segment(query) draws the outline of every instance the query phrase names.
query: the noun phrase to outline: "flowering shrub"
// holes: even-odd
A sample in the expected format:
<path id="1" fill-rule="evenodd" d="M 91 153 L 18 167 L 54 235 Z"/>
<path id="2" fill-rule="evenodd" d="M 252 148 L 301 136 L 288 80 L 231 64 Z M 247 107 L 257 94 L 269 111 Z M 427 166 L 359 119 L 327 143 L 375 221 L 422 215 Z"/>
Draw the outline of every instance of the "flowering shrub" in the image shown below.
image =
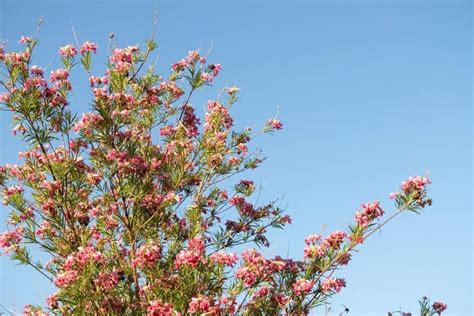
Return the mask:
<path id="1" fill-rule="evenodd" d="M 344 231 L 335 231 L 327 236 L 311 235 L 305 240 L 304 259 L 300 261 L 282 257 L 266 258 L 257 249 L 270 245 L 265 233 L 272 228 L 282 228 L 292 221 L 274 202 L 259 204 L 250 201 L 256 187 L 251 180 L 238 180 L 232 190 L 223 189 L 231 177 L 258 167 L 264 160 L 248 149 L 254 133 L 250 128 L 235 131 L 230 111 L 238 99 L 239 88 L 227 88 L 222 99 L 210 100 L 203 116 L 198 116 L 191 102 L 192 95 L 214 82 L 221 70 L 220 64 L 211 64 L 197 51 L 193 51 L 172 66 L 166 79 L 145 64 L 156 43 L 150 39 L 143 50 L 137 46 L 113 49 L 109 57 L 106 72 L 99 76 L 93 75 L 92 61 L 99 47 L 90 41 L 78 46 L 67 45 L 58 49 L 63 67 L 51 71 L 48 78 L 43 69 L 31 64 L 37 38 L 21 37 L 23 48 L 20 52 L 5 52 L 4 46 L 0 48 L 0 64 L 6 76 L 1 81 L 4 91 L 0 96 L 1 106 L 13 114 L 13 134 L 21 137 L 29 147 L 19 154 L 20 164 L 0 166 L 0 182 L 4 204 L 9 207 L 9 230 L 0 234 L 0 247 L 4 254 L 23 264 L 31 266 L 56 285 L 57 291 L 47 298 L 48 311 L 38 306 L 26 306 L 25 315 L 65 314 L 175 315 L 194 314 L 305 314 L 346 287 L 346 281 L 334 276 L 340 267 L 348 264 L 355 248 L 395 216 L 408 211 L 418 212 L 431 202 L 426 191 L 429 179 L 417 176 L 403 182 L 399 192 L 391 194 L 396 209 L 387 219 L 379 201 L 364 203 L 355 214 L 355 222 Z M 70 80 L 79 63 L 88 75 L 92 99 L 90 111 L 79 116 L 71 111 L 68 101 L 73 87 Z M 282 129 L 283 124 L 274 117 L 266 122 L 262 131 L 271 132 Z M 29 252 L 35 246 L 50 258 L 45 262 L 37 261 Z M 235 252 L 236 245 L 250 248 L 239 254 Z"/>

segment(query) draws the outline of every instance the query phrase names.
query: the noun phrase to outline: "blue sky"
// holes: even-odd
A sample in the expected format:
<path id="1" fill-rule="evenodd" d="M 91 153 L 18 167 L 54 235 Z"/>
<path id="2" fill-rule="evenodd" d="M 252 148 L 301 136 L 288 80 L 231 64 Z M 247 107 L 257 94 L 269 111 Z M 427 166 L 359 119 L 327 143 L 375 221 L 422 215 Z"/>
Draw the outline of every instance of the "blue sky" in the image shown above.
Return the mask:
<path id="1" fill-rule="evenodd" d="M 238 127 L 260 126 L 278 111 L 285 128 L 280 134 L 258 138 L 257 144 L 269 158 L 260 170 L 248 176 L 263 186 L 263 197 L 268 200 L 281 197 L 294 222 L 288 229 L 271 233 L 273 244 L 265 253 L 269 255 L 286 254 L 301 258 L 304 237 L 311 233 L 327 232 L 342 228 L 351 221 L 360 203 L 379 199 L 388 211 L 391 205 L 387 197 L 408 176 L 429 171 L 433 184 L 429 190 L 435 204 L 422 215 L 404 214 L 364 244 L 349 266 L 338 275 L 346 278 L 349 286 L 333 300 L 334 309 L 340 312 L 342 303 L 349 307 L 352 315 L 383 315 L 400 307 L 407 311 L 417 311 L 417 299 L 425 295 L 448 302 L 448 315 L 472 315 L 472 239 L 472 4 L 468 1 L 318 1 L 226 2 L 194 1 L 158 1 L 158 70 L 167 75 L 170 64 L 186 55 L 188 50 L 199 48 L 206 53 L 212 46 L 209 60 L 223 64 L 223 71 L 214 88 L 197 96 L 193 103 L 198 108 L 222 86 L 235 84 L 241 88 L 242 98 L 233 110 Z M 24 1 L 0 0 L 1 35 L 14 49 L 20 35 L 33 35 L 37 18 L 45 16 L 35 62 L 41 66 L 59 66 L 56 53 L 59 46 L 74 42 L 69 23 L 73 21 L 80 40 L 96 41 L 104 51 L 109 32 L 114 32 L 119 45 L 142 44 L 150 34 L 155 1 Z M 19 309 L 26 303 L 43 303 L 51 288 L 34 272 L 0 257 L 0 304 Z M 9 136 L 9 116 L 2 113 L 0 123 L 1 163 L 15 162 L 17 152 L 23 148 L 19 140 Z M 78 92 L 87 86 L 78 80 L 71 106 L 80 111 L 87 111 L 89 94 Z M 6 211 L 3 207 L 0 218 L 4 221 Z"/>

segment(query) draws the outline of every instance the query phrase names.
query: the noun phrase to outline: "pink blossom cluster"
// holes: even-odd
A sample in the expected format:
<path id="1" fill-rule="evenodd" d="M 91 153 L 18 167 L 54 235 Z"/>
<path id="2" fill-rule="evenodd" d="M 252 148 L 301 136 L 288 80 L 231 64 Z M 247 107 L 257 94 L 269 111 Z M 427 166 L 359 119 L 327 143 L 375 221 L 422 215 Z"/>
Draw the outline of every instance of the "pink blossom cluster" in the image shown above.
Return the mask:
<path id="1" fill-rule="evenodd" d="M 433 310 L 437 313 L 440 314 L 443 312 L 447 310 L 447 304 L 446 304 L 443 302 L 434 302 L 432 305 Z"/>
<path id="2" fill-rule="evenodd" d="M 107 76 L 97 77 L 99 76 L 90 76 L 89 79 L 90 86 L 93 87 L 97 85 L 109 84 L 109 81 Z"/>
<path id="3" fill-rule="evenodd" d="M 77 50 L 73 45 L 69 44 L 65 46 L 60 48 L 59 50 L 59 54 L 63 57 L 68 58 L 72 58 L 77 54 Z"/>
<path id="4" fill-rule="evenodd" d="M 123 62 L 132 63 L 132 57 L 134 52 L 138 52 L 138 47 L 133 47 L 128 47 L 123 49 L 119 49 L 121 48 L 114 49 L 112 56 L 110 57 L 110 61 L 114 63 Z"/>
<path id="5" fill-rule="evenodd" d="M 18 42 L 20 44 L 26 44 L 34 42 L 32 41 L 34 40 L 30 37 L 26 36 L 21 36 L 21 37 Z"/>
<path id="6" fill-rule="evenodd" d="M 205 116 L 205 122 L 204 127 L 205 131 L 209 130 L 216 131 L 220 131 L 222 128 L 229 129 L 233 126 L 233 119 L 229 114 L 227 108 L 217 101 L 208 101 L 207 109 L 208 111 Z"/>
<path id="7" fill-rule="evenodd" d="M 33 65 L 30 70 L 31 74 L 41 77 L 43 77 L 44 73 L 44 70 L 40 67 L 36 65 Z"/>
<path id="8" fill-rule="evenodd" d="M 200 55 L 198 51 L 194 50 L 195 51 L 189 51 L 187 57 L 172 65 L 172 70 L 176 71 L 180 71 L 184 70 L 187 66 L 193 65 L 195 63 L 200 59 L 202 63 L 206 63 L 204 58 L 200 58 Z"/>
<path id="9" fill-rule="evenodd" d="M 413 191 L 421 191 L 429 184 L 431 184 L 431 182 L 427 177 L 417 176 L 413 176 L 415 177 L 410 177 L 405 181 L 402 182 L 401 187 L 402 191 L 406 194 L 407 194 Z"/>
<path id="10" fill-rule="evenodd" d="M 267 259 L 262 255 L 254 249 L 248 249 L 243 252 L 241 256 L 245 263 L 236 271 L 235 276 L 243 281 L 244 285 L 249 286 L 253 286 L 258 281 L 264 281 L 268 279 L 273 272 L 280 271 L 284 270 L 287 266 L 287 262 L 279 258 L 275 258 L 274 260 Z"/>
<path id="11" fill-rule="evenodd" d="M 328 278 L 321 282 L 321 288 L 323 292 L 327 293 L 331 291 L 336 291 L 334 292 L 339 293 L 345 286 L 346 288 L 346 281 L 343 279 L 337 278 L 339 279 Z"/>
<path id="12" fill-rule="evenodd" d="M 171 304 L 167 303 L 163 303 L 159 300 L 154 300 L 149 303 L 149 305 L 147 309 L 147 316 L 181 316 L 181 313 L 178 313 L 174 311 Z"/>
<path id="13" fill-rule="evenodd" d="M 154 266 L 160 260 L 162 255 L 160 247 L 156 245 L 152 244 L 144 244 L 138 248 L 135 259 L 133 261 L 133 265 L 138 267 L 142 269 L 146 268 L 150 268 Z"/>
<path id="14" fill-rule="evenodd" d="M 238 195 L 233 197 L 229 200 L 229 204 L 232 205 L 236 206 L 239 212 L 242 216 L 244 216 L 252 218 L 256 218 L 257 217 L 257 213 L 254 207 L 251 203 L 247 202 L 243 196 Z"/>
<path id="15" fill-rule="evenodd" d="M 55 201 L 53 199 L 49 198 L 43 202 L 42 205 L 42 209 L 45 215 L 53 217 L 56 215 L 55 205 Z"/>
<path id="16" fill-rule="evenodd" d="M 86 43 L 85 41 L 81 47 L 80 52 L 83 55 L 87 53 L 87 52 L 91 52 L 96 53 L 98 48 L 97 44 L 96 44 L 92 42 L 86 41 Z"/>
<path id="17" fill-rule="evenodd" d="M 198 125 L 200 124 L 200 120 L 196 117 L 195 111 L 193 107 L 189 105 L 188 105 L 184 108 L 183 123 L 183 124 L 186 130 L 186 135 L 189 137 L 194 137 L 198 135 Z"/>
<path id="18" fill-rule="evenodd" d="M 13 231 L 9 231 L 2 233 L 0 233 L 0 249 L 4 250 L 3 251 L 3 254 L 8 254 L 11 250 L 15 249 L 22 239 L 23 237 L 23 227 L 20 226 Z"/>
<path id="19" fill-rule="evenodd" d="M 4 59 L 5 63 L 17 67 L 21 69 L 26 69 L 25 63 L 29 60 L 30 56 L 30 54 L 27 50 L 23 52 L 18 52 L 20 53 L 14 52 L 8 53 L 4 55 Z"/>
<path id="20" fill-rule="evenodd" d="M 318 234 L 312 234 L 305 238 L 305 244 L 308 246 L 313 245 L 321 241 L 322 236 Z"/>
<path id="21" fill-rule="evenodd" d="M 10 198 L 15 195 L 23 193 L 24 190 L 22 186 L 18 185 L 14 185 L 4 189 L 3 192 L 4 197 L 3 198 L 3 203 L 4 205 L 8 204 Z"/>
<path id="22" fill-rule="evenodd" d="M 205 81 L 206 82 L 211 83 L 213 82 L 215 78 L 220 72 L 222 68 L 220 64 L 210 64 L 208 67 L 207 71 L 203 72 L 201 75 L 201 80 Z"/>
<path id="23" fill-rule="evenodd" d="M 346 232 L 340 231 L 339 230 L 332 233 L 328 236 L 326 238 L 323 242 L 323 244 L 334 249 L 339 249 L 340 246 L 348 236 Z"/>
<path id="24" fill-rule="evenodd" d="M 64 262 L 63 269 L 67 271 L 74 268 L 75 270 L 82 271 L 88 262 L 93 262 L 97 264 L 104 262 L 105 258 L 103 254 L 92 245 L 89 245 L 85 247 L 78 247 L 78 251 L 68 256 Z"/>
<path id="25" fill-rule="evenodd" d="M 23 86 L 23 92 L 26 92 L 33 89 L 37 89 L 46 88 L 47 86 L 47 81 L 40 76 L 35 77 L 31 78 L 30 78 L 26 80 Z M 34 70 L 37 71 L 39 73 L 38 69 Z"/>
<path id="26" fill-rule="evenodd" d="M 23 316 L 48 316 L 51 315 L 47 312 L 45 312 L 40 309 L 29 304 L 25 306 L 22 313 Z"/>
<path id="27" fill-rule="evenodd" d="M 48 296 L 46 301 L 49 307 L 53 308 L 53 309 L 57 307 L 58 303 L 58 298 L 57 293 L 55 293 Z"/>
<path id="28" fill-rule="evenodd" d="M 369 225 L 372 221 L 382 216 L 383 216 L 384 212 L 380 206 L 379 201 L 375 201 L 371 203 L 365 203 L 361 205 L 362 210 L 357 212 L 356 211 L 355 218 L 356 222 L 360 225 L 364 227 Z"/>
<path id="29" fill-rule="evenodd" d="M 249 180 L 241 180 L 236 186 L 236 191 L 244 194 L 247 196 L 251 195 L 255 189 L 255 185 L 253 181 Z"/>
<path id="30" fill-rule="evenodd" d="M 119 274 L 116 270 L 111 272 L 99 272 L 98 276 L 97 277 L 94 281 L 95 285 L 100 288 L 104 291 L 107 291 L 113 288 L 118 284 L 119 280 Z"/>
<path id="31" fill-rule="evenodd" d="M 311 259 L 323 257 L 326 251 L 326 246 L 320 244 L 321 240 L 321 235 L 317 235 L 313 234 L 313 235 L 308 236 L 305 240 L 306 245 L 304 249 L 304 258 L 307 259 Z"/>
<path id="32" fill-rule="evenodd" d="M 70 270 L 62 273 L 58 273 L 55 278 L 54 283 L 56 286 L 60 288 L 65 287 L 71 284 L 77 279 L 78 273 L 78 272 L 74 270 Z"/>
<path id="33" fill-rule="evenodd" d="M 36 230 L 36 234 L 39 238 L 43 240 L 47 238 L 48 237 L 52 237 L 56 236 L 56 232 L 49 222 L 47 221 L 43 221 Z"/>
<path id="34" fill-rule="evenodd" d="M 1 95 L 0 93 L 0 102 L 7 103 L 10 99 L 10 94 L 6 93 L 2 93 Z"/>
<path id="35" fill-rule="evenodd" d="M 175 128 L 171 125 L 167 125 L 161 128 L 160 129 L 160 135 L 165 137 L 173 135 L 175 131 Z"/>
<path id="36" fill-rule="evenodd" d="M 87 135 L 91 136 L 93 127 L 103 121 L 103 117 L 101 116 L 97 113 L 83 113 L 82 118 L 74 125 L 73 130 L 76 132 L 82 132 L 86 135 Z"/>
<path id="37" fill-rule="evenodd" d="M 306 294 L 310 293 L 312 289 L 314 286 L 314 281 L 310 280 L 302 279 L 298 279 L 293 285 L 293 291 L 294 291 L 296 295 Z"/>
<path id="38" fill-rule="evenodd" d="M 200 314 L 217 315 L 219 311 L 219 306 L 214 305 L 213 300 L 205 296 L 201 296 L 197 297 L 193 297 L 190 302 L 189 304 L 189 308 L 188 310 L 190 314 Z"/>
<path id="39" fill-rule="evenodd" d="M 69 75 L 69 74 L 68 70 L 64 69 L 56 69 L 58 70 L 51 71 L 50 79 L 52 82 L 65 81 L 68 79 Z"/>
<path id="40" fill-rule="evenodd" d="M 261 287 L 255 292 L 254 297 L 256 299 L 264 297 L 270 294 L 274 291 L 274 288 L 271 286 L 265 285 Z"/>
<path id="41" fill-rule="evenodd" d="M 269 119 L 266 126 L 268 130 L 281 130 L 283 128 L 283 124 L 279 120 L 275 119 Z"/>
<path id="42" fill-rule="evenodd" d="M 205 249 L 204 237 L 201 235 L 199 235 L 189 241 L 187 249 L 181 250 L 178 254 L 175 259 L 175 264 L 176 270 L 183 266 L 190 266 L 194 268 L 197 267 L 200 262 L 204 263 L 204 247 Z"/>
<path id="43" fill-rule="evenodd" d="M 216 263 L 221 265 L 228 266 L 230 267 L 235 265 L 238 259 L 237 255 L 234 253 L 228 253 L 223 251 L 219 251 L 214 253 L 210 255 L 210 259 Z"/>

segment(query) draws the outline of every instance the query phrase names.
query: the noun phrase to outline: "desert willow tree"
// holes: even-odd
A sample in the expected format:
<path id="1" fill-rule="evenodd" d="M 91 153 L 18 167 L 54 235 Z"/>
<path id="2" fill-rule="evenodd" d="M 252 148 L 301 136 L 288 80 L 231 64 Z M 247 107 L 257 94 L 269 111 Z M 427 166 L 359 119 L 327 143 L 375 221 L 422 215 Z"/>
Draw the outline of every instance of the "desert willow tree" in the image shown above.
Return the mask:
<path id="1" fill-rule="evenodd" d="M 238 99 L 239 89 L 235 87 L 226 88 L 219 99 L 208 101 L 205 114 L 199 119 L 191 102 L 192 95 L 213 83 L 221 70 L 221 65 L 210 63 L 197 51 L 192 51 L 183 59 L 172 65 L 167 78 L 161 76 L 145 63 L 157 45 L 150 39 L 143 50 L 136 46 L 111 49 L 104 76 L 93 76 L 92 62 L 98 46 L 91 42 L 61 47 L 58 52 L 63 65 L 46 76 L 43 69 L 31 63 L 37 40 L 36 36 L 20 38 L 21 50 L 6 52 L 6 46 L 0 48 L 3 92 L 0 97 L 4 113 L 13 116 L 13 133 L 21 137 L 28 148 L 19 154 L 19 163 L 0 167 L 0 183 L 4 203 L 10 212 L 6 232 L 0 234 L 0 248 L 14 260 L 32 267 L 53 283 L 58 290 L 47 298 L 47 307 L 25 306 L 25 315 L 177 315 L 198 314 L 253 315 L 306 314 L 346 286 L 346 281 L 335 276 L 337 270 L 348 263 L 355 248 L 394 217 L 408 211 L 418 212 L 432 201 L 426 195 L 427 177 L 411 177 L 402 183 L 399 192 L 391 194 L 396 209 L 386 218 L 378 201 L 362 204 L 352 224 L 344 231 L 334 231 L 327 236 L 311 235 L 305 240 L 304 259 L 300 261 L 281 257 L 265 258 L 257 249 L 270 245 L 265 233 L 272 228 L 282 228 L 291 221 L 274 202 L 259 204 L 250 201 L 255 188 L 253 181 L 240 179 L 229 186 L 229 178 L 259 166 L 264 160 L 248 148 L 254 134 L 251 129 L 235 130 L 229 111 Z M 81 65 L 87 74 L 93 95 L 90 111 L 79 116 L 70 110 L 69 101 L 72 88 L 70 76 Z M 262 132 L 269 133 L 283 128 L 278 119 L 269 119 Z M 31 255 L 31 248 L 37 247 L 48 259 L 45 263 Z M 234 253 L 236 246 L 249 248 L 241 253 Z"/>

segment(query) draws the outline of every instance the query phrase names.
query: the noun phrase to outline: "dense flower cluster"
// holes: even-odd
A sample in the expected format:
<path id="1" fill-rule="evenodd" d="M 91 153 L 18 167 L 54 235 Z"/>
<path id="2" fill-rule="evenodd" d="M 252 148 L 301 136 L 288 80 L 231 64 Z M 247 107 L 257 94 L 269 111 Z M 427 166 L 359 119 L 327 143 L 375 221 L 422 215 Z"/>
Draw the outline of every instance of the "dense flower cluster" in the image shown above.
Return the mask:
<path id="1" fill-rule="evenodd" d="M 362 210 L 357 212 L 356 211 L 355 218 L 356 222 L 357 222 L 362 226 L 366 226 L 370 224 L 373 220 L 382 216 L 383 216 L 384 212 L 380 206 L 379 201 L 374 201 L 374 202 L 361 205 Z"/>
<path id="2" fill-rule="evenodd" d="M 296 295 L 305 294 L 306 294 L 310 293 L 314 285 L 314 281 L 311 281 L 303 279 L 300 279 L 296 281 L 293 286 L 293 289 Z"/>
<path id="3" fill-rule="evenodd" d="M 176 257 L 175 261 L 175 265 L 177 269 L 184 265 L 188 265 L 194 268 L 201 262 L 205 263 L 204 260 L 204 243 L 203 236 L 198 236 L 191 240 L 190 239 L 187 249 L 179 252 Z"/>
<path id="4" fill-rule="evenodd" d="M 77 53 L 77 49 L 73 46 L 69 44 L 65 46 L 60 48 L 59 50 L 59 54 L 64 57 L 69 58 L 73 58 Z"/>
<path id="5" fill-rule="evenodd" d="M 342 288 L 346 287 L 346 283 L 344 279 L 336 279 L 328 278 L 322 282 L 321 287 L 322 291 L 326 293 L 332 291 L 336 291 L 334 292 L 339 293 L 342 289 Z"/>
<path id="6" fill-rule="evenodd" d="M 191 96 L 215 82 L 222 70 L 221 64 L 211 63 L 198 51 L 190 51 L 186 57 L 173 64 L 169 76 L 158 74 L 153 66 L 145 67 L 149 56 L 157 44 L 151 39 L 144 46 L 112 47 L 105 73 L 96 74 L 92 66 L 92 59 L 99 48 L 95 43 L 85 42 L 79 49 L 69 43 L 58 50 L 62 66 L 52 70 L 48 79 L 42 67 L 30 64 L 37 39 L 21 37 L 22 50 L 8 53 L 0 46 L 0 65 L 5 76 L 0 99 L 2 108 L 13 114 L 13 134 L 22 136 L 29 148 L 19 154 L 20 164 L 0 166 L 0 189 L 4 204 L 10 208 L 7 231 L 0 234 L 0 250 L 21 263 L 32 266 L 53 282 L 57 289 L 46 301 L 51 313 L 69 315 L 178 315 L 195 314 L 218 315 L 236 314 L 305 315 L 346 286 L 346 281 L 332 275 L 343 265 L 347 265 L 355 248 L 384 224 L 382 207 L 378 201 L 362 205 L 349 229 L 332 231 L 325 237 L 315 234 L 306 237 L 303 262 L 279 257 L 267 258 L 256 247 L 270 246 L 267 231 L 282 228 L 292 221 L 274 202 L 260 204 L 253 180 L 239 179 L 230 184 L 232 177 L 258 167 L 264 160 L 252 146 L 253 132 L 251 128 L 236 130 L 231 112 L 241 90 L 230 86 L 217 100 L 209 100 L 204 108 L 191 105 Z M 432 202 L 426 195 L 427 178 L 416 176 L 402 183 L 400 192 L 393 194 L 397 214 L 407 210 L 416 211 Z M 90 111 L 81 115 L 72 112 L 69 103 L 75 66 L 80 64 L 86 71 L 92 99 Z M 284 128 L 280 120 L 273 118 L 264 123 L 263 132 L 271 133 Z M 24 315 L 47 315 L 43 308 L 27 305 Z M 36 260 L 29 252 L 29 244 L 34 244 L 46 254 Z M 432 309 L 440 313 L 447 307 L 436 302 Z"/>

